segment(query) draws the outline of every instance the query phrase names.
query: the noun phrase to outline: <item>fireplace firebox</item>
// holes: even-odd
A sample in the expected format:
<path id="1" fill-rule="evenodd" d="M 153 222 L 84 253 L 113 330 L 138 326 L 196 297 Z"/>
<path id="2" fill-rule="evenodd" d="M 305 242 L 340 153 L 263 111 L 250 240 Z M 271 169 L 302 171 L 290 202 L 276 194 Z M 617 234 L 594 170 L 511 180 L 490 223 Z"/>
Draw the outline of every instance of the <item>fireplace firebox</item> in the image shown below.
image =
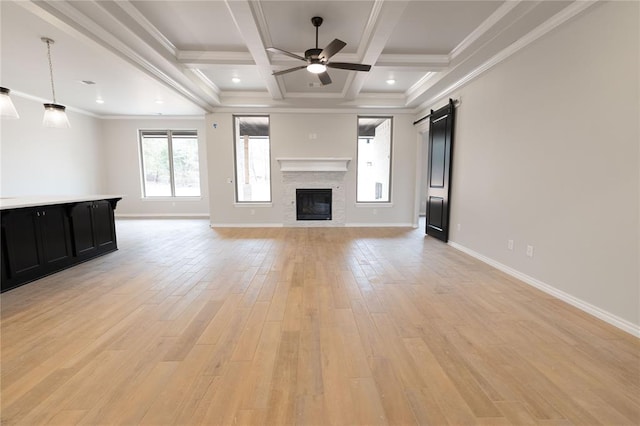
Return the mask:
<path id="1" fill-rule="evenodd" d="M 296 204 L 297 220 L 332 220 L 332 189 L 328 189 L 296 189 Z"/>

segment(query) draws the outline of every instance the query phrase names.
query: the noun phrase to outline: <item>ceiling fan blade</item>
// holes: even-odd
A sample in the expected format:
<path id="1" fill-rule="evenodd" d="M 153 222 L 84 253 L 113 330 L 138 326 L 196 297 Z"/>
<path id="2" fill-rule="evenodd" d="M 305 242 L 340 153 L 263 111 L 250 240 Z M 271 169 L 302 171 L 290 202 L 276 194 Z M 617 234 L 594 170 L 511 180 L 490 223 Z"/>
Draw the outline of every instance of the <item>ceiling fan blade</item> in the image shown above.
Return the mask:
<path id="1" fill-rule="evenodd" d="M 367 72 L 371 70 L 371 65 L 361 64 L 350 63 L 336 62 L 331 62 L 326 64 L 327 67 L 332 68 L 342 69 L 356 71 L 360 71 Z"/>
<path id="2" fill-rule="evenodd" d="M 333 83 L 330 77 L 327 72 L 324 72 L 322 73 L 317 74 L 323 86 L 326 85 Z"/>
<path id="3" fill-rule="evenodd" d="M 305 65 L 301 65 L 303 66 L 300 66 L 292 68 L 274 72 L 273 71 L 272 75 L 277 76 L 281 75 L 295 71 L 306 68 L 307 66 Z"/>
<path id="4" fill-rule="evenodd" d="M 345 47 L 346 43 L 338 39 L 334 39 L 331 43 L 328 44 L 320 54 L 318 58 L 322 61 L 326 61 Z"/>
<path id="5" fill-rule="evenodd" d="M 277 53 L 281 54 L 297 59 L 304 61 L 306 61 L 307 60 L 303 57 L 298 55 L 278 48 L 273 47 L 269 47 L 265 49 L 272 53 Z"/>

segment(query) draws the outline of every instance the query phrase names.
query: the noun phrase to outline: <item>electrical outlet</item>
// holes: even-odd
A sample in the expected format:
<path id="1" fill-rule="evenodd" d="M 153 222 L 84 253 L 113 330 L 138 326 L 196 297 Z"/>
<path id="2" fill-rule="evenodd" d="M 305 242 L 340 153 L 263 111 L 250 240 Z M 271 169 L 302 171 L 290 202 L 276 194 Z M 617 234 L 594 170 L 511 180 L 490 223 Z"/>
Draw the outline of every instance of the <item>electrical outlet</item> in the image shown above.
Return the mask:
<path id="1" fill-rule="evenodd" d="M 526 250 L 526 256 L 532 258 L 533 258 L 534 254 L 534 247 L 530 245 L 527 245 Z"/>
<path id="2" fill-rule="evenodd" d="M 377 215 L 377 209 L 373 209 L 372 212 L 373 215 Z"/>
<path id="3" fill-rule="evenodd" d="M 255 215 L 255 209 L 251 209 L 250 213 L 251 215 Z"/>
<path id="4" fill-rule="evenodd" d="M 457 231 L 460 231 L 461 229 L 461 225 L 459 222 L 457 225 Z"/>
<path id="5" fill-rule="evenodd" d="M 509 241 L 508 239 L 508 243 L 507 246 L 509 250 L 513 251 L 514 249 L 514 240 L 510 239 Z"/>

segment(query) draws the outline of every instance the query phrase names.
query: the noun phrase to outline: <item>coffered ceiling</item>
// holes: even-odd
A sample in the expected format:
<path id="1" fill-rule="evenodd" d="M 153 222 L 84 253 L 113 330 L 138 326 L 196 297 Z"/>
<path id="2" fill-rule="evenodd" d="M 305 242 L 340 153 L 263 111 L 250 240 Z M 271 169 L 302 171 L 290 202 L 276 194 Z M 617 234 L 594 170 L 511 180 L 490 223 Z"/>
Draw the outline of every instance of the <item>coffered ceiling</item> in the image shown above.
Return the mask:
<path id="1" fill-rule="evenodd" d="M 588 7 L 593 2 L 575 1 L 438 1 L 368 0 L 346 1 L 250 1 L 242 0 L 190 1 L 109 1 L 84 0 L 80 1 L 0 1 L 1 47 L 0 85 L 22 95 L 51 101 L 45 45 L 39 40 L 43 36 L 53 38 L 52 54 L 58 102 L 100 116 L 142 115 L 197 115 L 217 110 L 311 108 L 315 109 L 388 111 L 398 110 L 419 112 L 480 72 Z M 337 62 L 352 62 L 373 65 L 369 73 L 329 68 L 332 84 L 323 86 L 315 75 L 304 69 L 280 76 L 272 76 L 273 72 L 305 64 L 295 58 L 267 52 L 266 47 L 277 47 L 304 57 L 304 51 L 315 46 L 315 30 L 311 22 L 313 16 L 322 16 L 318 44 L 321 49 L 337 37 L 348 44 L 330 60 Z M 93 85 L 82 84 L 83 80 L 94 81 Z"/>

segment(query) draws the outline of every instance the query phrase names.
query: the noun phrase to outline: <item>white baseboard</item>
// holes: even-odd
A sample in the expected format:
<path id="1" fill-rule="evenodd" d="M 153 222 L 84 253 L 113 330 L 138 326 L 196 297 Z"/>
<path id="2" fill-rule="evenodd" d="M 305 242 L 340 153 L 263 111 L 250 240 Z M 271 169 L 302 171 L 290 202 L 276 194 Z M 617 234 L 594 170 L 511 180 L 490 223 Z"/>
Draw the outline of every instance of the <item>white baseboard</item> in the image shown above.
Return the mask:
<path id="1" fill-rule="evenodd" d="M 624 331 L 637 337 L 640 337 L 640 326 L 617 316 L 613 314 L 543 282 L 525 274 L 452 241 L 447 242 L 452 247 L 496 268 L 497 269 L 522 281 L 575 307 L 608 323 Z"/>
<path id="2" fill-rule="evenodd" d="M 204 213 L 186 213 L 182 214 L 160 213 L 136 214 L 120 214 L 116 213 L 115 216 L 116 219 L 184 219 L 195 218 L 200 219 L 209 218 L 211 215 Z"/>
<path id="3" fill-rule="evenodd" d="M 280 223 L 212 223 L 211 226 L 213 228 L 252 228 L 275 227 L 284 227 L 284 225 Z M 413 228 L 415 224 L 407 223 L 348 223 L 343 225 L 329 226 L 330 227 L 399 227 L 406 227 Z M 303 226 L 293 226 L 296 227 L 305 227 Z"/>
<path id="4" fill-rule="evenodd" d="M 210 226 L 212 228 L 268 228 L 283 227 L 282 223 L 211 223 Z"/>
<path id="5" fill-rule="evenodd" d="M 348 227 L 406 227 L 413 228 L 415 224 L 408 222 L 406 223 L 347 223 L 343 226 Z"/>

